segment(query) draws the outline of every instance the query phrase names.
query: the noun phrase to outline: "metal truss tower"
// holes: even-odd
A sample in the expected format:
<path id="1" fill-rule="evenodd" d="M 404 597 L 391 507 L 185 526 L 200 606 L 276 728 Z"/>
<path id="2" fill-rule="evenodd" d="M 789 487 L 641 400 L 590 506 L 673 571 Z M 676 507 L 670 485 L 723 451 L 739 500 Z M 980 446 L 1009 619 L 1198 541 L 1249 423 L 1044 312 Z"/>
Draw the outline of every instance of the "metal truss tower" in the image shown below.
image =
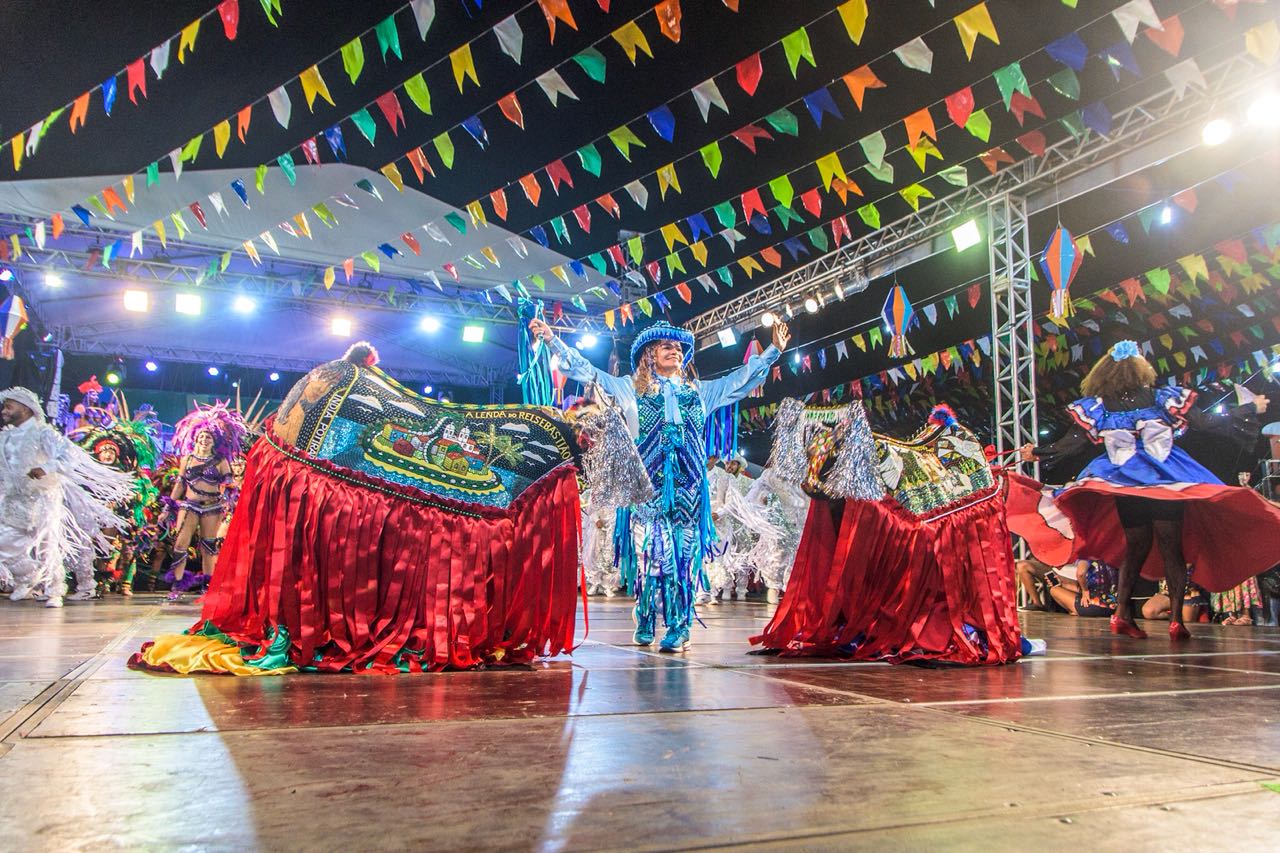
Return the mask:
<path id="1" fill-rule="evenodd" d="M 987 206 L 991 327 L 992 344 L 991 353 L 994 387 L 994 441 L 997 452 L 1003 453 L 1038 441 L 1032 299 L 1030 274 L 1032 261 L 1029 248 L 1028 201 L 1022 196 L 1006 193 L 989 201 Z"/>

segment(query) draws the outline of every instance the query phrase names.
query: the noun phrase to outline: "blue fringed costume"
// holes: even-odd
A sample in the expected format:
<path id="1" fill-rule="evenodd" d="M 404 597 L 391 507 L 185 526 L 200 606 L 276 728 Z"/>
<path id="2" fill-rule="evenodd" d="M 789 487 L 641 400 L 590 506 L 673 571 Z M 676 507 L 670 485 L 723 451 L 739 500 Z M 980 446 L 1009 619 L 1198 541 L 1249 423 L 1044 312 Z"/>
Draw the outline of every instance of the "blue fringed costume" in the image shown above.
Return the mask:
<path id="1" fill-rule="evenodd" d="M 629 573 L 624 559 L 623 572 L 636 596 L 636 642 L 648 645 L 653 639 L 658 608 L 662 610 L 667 633 L 661 644 L 664 650 L 676 650 L 688 643 L 689 626 L 694 616 L 694 595 L 700 583 L 706 589 L 703 561 L 712 555 L 716 539 L 711 517 L 706 471 L 705 426 L 710 414 L 741 399 L 763 382 L 780 353 L 773 345 L 721 379 L 704 382 L 654 376 L 659 391 L 638 396 L 632 376 L 614 377 L 594 367 L 578 352 L 555 338 L 553 344 L 565 375 L 582 383 L 597 383 L 621 408 L 654 485 L 655 498 L 630 510 L 632 531 L 639 565 Z M 646 347 L 659 340 L 675 340 L 681 344 L 686 368 L 694 355 L 693 334 L 661 321 L 640 332 L 631 349 L 632 369 L 636 369 Z"/>

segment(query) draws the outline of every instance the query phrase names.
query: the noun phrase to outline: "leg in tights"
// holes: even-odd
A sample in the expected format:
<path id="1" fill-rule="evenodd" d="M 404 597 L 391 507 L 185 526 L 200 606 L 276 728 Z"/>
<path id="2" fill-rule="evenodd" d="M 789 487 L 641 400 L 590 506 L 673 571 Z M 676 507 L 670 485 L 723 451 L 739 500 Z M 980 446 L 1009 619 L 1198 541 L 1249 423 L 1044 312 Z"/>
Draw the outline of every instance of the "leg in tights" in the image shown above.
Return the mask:
<path id="1" fill-rule="evenodd" d="M 1154 522 L 1156 544 L 1161 554 L 1164 564 L 1170 602 L 1171 620 L 1181 620 L 1183 616 L 1183 603 L 1187 579 L 1187 570 L 1182 548 L 1182 525 L 1180 521 L 1158 520 Z"/>
<path id="2" fill-rule="evenodd" d="M 1131 597 L 1136 578 L 1146 560 L 1152 546 L 1153 534 L 1152 523 L 1148 522 L 1140 526 L 1124 527 L 1124 532 L 1126 539 L 1126 552 L 1125 559 L 1119 569 L 1119 575 L 1117 583 L 1117 601 L 1116 614 L 1122 619 L 1132 621 Z"/>

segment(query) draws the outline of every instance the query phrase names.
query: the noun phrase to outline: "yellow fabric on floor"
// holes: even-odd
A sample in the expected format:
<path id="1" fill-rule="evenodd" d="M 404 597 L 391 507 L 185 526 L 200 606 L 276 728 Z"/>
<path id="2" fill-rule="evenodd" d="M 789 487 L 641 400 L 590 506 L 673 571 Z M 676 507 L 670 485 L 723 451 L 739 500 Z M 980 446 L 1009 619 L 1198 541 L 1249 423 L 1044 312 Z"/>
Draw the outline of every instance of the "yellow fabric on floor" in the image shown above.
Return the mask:
<path id="1" fill-rule="evenodd" d="M 199 672 L 219 673 L 246 676 L 279 675 L 297 672 L 295 666 L 266 670 L 250 666 L 246 664 L 237 646 L 224 643 L 216 639 L 197 635 L 167 634 L 158 636 L 151 645 L 142 652 L 142 657 L 147 665 L 159 668 L 166 665 L 183 675 Z"/>

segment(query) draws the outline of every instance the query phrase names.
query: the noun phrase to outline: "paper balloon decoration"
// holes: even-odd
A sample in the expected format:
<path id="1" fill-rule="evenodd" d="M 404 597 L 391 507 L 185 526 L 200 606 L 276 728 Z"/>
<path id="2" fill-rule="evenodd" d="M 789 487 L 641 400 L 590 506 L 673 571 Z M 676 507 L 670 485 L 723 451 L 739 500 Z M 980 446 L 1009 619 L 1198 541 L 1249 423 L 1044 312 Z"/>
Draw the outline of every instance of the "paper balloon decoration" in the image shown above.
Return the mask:
<path id="1" fill-rule="evenodd" d="M 1077 247 L 1075 239 L 1065 227 L 1059 224 L 1046 245 L 1040 261 L 1041 267 L 1051 287 L 1050 317 L 1056 321 L 1061 322 L 1074 313 L 1069 291 L 1070 286 L 1080 267 L 1083 259 L 1083 252 Z"/>
<path id="2" fill-rule="evenodd" d="M 11 360 L 15 357 L 14 350 L 14 338 L 28 325 L 28 317 L 24 301 L 20 296 L 12 295 L 0 306 L 0 357 Z"/>
<path id="3" fill-rule="evenodd" d="M 900 358 L 915 352 L 906 341 L 905 333 L 910 327 L 914 318 L 914 310 L 902 286 L 896 284 L 889 294 L 882 310 L 882 317 L 891 336 L 888 355 Z"/>

